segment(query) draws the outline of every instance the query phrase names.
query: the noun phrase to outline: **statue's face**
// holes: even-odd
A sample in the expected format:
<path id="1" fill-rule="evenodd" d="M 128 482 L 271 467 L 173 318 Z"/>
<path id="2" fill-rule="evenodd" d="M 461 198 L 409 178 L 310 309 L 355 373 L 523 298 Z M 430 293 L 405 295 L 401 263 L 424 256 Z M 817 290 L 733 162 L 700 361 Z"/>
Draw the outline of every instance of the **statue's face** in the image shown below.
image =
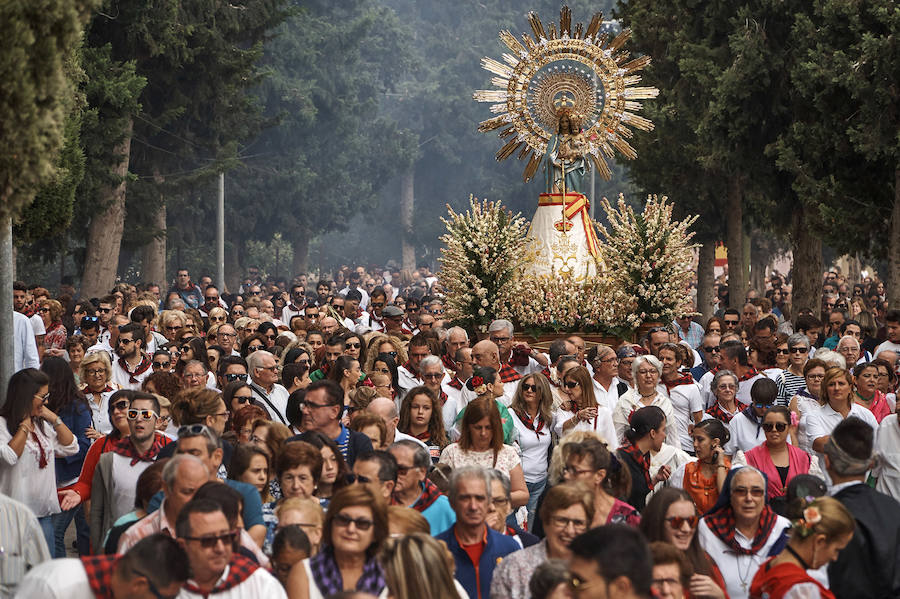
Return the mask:
<path id="1" fill-rule="evenodd" d="M 559 123 L 559 127 L 560 131 L 566 133 L 570 132 L 571 128 L 571 124 L 568 116 L 563 115 L 560 119 Z"/>

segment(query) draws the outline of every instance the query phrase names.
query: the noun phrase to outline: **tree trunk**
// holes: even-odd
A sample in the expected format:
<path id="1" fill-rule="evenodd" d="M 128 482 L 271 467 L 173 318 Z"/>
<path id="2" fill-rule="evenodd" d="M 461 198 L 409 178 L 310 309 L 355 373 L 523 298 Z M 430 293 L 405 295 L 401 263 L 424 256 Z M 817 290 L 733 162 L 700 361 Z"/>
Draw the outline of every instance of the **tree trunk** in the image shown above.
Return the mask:
<path id="1" fill-rule="evenodd" d="M 861 262 L 857 253 L 847 255 L 847 266 L 846 279 L 852 291 L 852 285 L 860 281 L 861 279 Z"/>
<path id="2" fill-rule="evenodd" d="M 765 291 L 766 271 L 770 257 L 770 253 L 767 248 L 760 247 L 759 240 L 760 231 L 755 231 L 744 239 L 748 241 L 750 257 L 750 288 L 756 290 L 762 297 Z"/>
<path id="3" fill-rule="evenodd" d="M 160 197 L 160 204 L 153 218 L 153 225 L 156 230 L 154 238 L 142 248 L 143 281 L 152 282 L 162 287 L 166 287 L 166 208 Z"/>
<path id="4" fill-rule="evenodd" d="M 132 124 L 130 120 L 124 131 L 124 139 L 116 149 L 116 154 L 120 157 L 120 161 L 114 168 L 113 173 L 119 181 L 117 185 L 107 188 L 100 199 L 100 203 L 104 208 L 93 215 L 90 224 L 85 252 L 84 275 L 83 273 L 81 296 L 86 298 L 99 297 L 109 292 L 115 282 L 125 219 L 125 207 L 126 177 L 129 165 Z"/>
<path id="5" fill-rule="evenodd" d="M 887 299 L 891 308 L 897 308 L 900 304 L 900 163 L 895 168 L 894 197 L 891 219 L 888 254 L 888 268 L 886 284 Z"/>
<path id="6" fill-rule="evenodd" d="M 734 177 L 729 181 L 726 223 L 726 238 L 728 269 L 729 307 L 738 309 L 742 307 L 746 295 L 747 285 L 746 272 L 744 266 L 744 249 L 742 209 L 743 193 L 743 181 L 738 177 Z"/>
<path id="7" fill-rule="evenodd" d="M 416 268 L 415 259 L 415 249 L 412 242 L 413 236 L 414 190 L 414 173 L 415 166 L 413 163 L 401 176 L 400 188 L 401 204 L 400 210 L 402 238 L 401 239 L 401 257 L 402 269 L 412 272 Z"/>
<path id="8" fill-rule="evenodd" d="M 822 245 L 821 239 L 813 234 L 813 227 L 806 215 L 807 210 L 799 201 L 792 215 L 791 233 L 792 255 L 793 253 L 791 314 L 794 318 L 802 308 L 812 309 L 813 314 L 818 314 L 821 303 L 821 279 L 823 268 Z"/>
<path id="9" fill-rule="evenodd" d="M 291 277 L 296 276 L 301 273 L 306 273 L 308 268 L 309 245 L 310 241 L 308 231 L 302 229 L 294 238 L 292 246 L 293 250 L 292 268 Z"/>
<path id="10" fill-rule="evenodd" d="M 701 324 L 705 326 L 706 322 L 714 315 L 714 277 L 715 255 L 715 241 L 710 241 L 701 246 L 699 250 L 697 294 L 697 302 L 696 311 L 702 313 L 702 320 Z"/>

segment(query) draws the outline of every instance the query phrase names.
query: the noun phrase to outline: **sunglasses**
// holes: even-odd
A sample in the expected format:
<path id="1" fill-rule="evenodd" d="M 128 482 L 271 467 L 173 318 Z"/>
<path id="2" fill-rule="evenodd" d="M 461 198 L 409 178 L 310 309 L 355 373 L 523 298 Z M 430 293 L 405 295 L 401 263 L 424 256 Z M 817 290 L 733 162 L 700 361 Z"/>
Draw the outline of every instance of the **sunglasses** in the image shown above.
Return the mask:
<path id="1" fill-rule="evenodd" d="M 364 532 L 370 529 L 374 524 L 373 520 L 365 518 L 353 518 L 343 513 L 339 513 L 334 518 L 333 523 L 337 526 L 344 528 L 349 527 L 352 523 L 358 531 Z"/>
<path id="2" fill-rule="evenodd" d="M 97 311 L 101 313 L 108 313 L 112 311 L 112 308 L 98 308 Z"/>
<path id="3" fill-rule="evenodd" d="M 47 307 L 43 307 L 38 310 L 42 313 L 49 313 L 50 311 L 51 310 Z"/>
<path id="4" fill-rule="evenodd" d="M 217 546 L 220 541 L 227 547 L 234 546 L 236 543 L 238 538 L 239 532 L 235 530 L 217 535 L 198 537 L 181 537 L 187 540 L 199 542 L 204 549 L 211 549 Z"/>
<path id="5" fill-rule="evenodd" d="M 361 344 L 357 342 L 358 343 L 348 343 L 344 346 L 348 349 L 357 349 L 361 348 Z"/>
<path id="6" fill-rule="evenodd" d="M 154 369 L 161 368 L 169 368 L 171 362 L 169 361 L 161 362 L 163 361 L 159 361 L 157 362 L 153 362 L 153 367 Z"/>
<path id="7" fill-rule="evenodd" d="M 704 352 L 711 353 L 716 353 L 720 352 L 720 346 L 703 346 L 702 349 Z"/>
<path id="8" fill-rule="evenodd" d="M 225 381 L 229 382 L 233 382 L 238 380 L 246 382 L 248 374 L 234 373 L 224 374 Z"/>
<path id="9" fill-rule="evenodd" d="M 141 409 L 129 408 L 127 412 L 127 418 L 130 420 L 136 420 L 140 417 L 141 420 L 149 420 L 155 417 L 159 418 L 158 413 L 153 410 L 149 409 Z"/>
<path id="10" fill-rule="evenodd" d="M 767 409 L 771 408 L 773 404 L 769 403 L 760 403 L 756 402 L 758 403 L 753 403 L 753 407 L 757 408 L 758 409 Z"/>
<path id="11" fill-rule="evenodd" d="M 248 354 L 255 352 L 255 351 L 263 349 L 263 345 L 256 345 L 252 346 L 248 346 Z"/>
<path id="12" fill-rule="evenodd" d="M 112 404 L 112 409 L 115 410 L 124 410 L 128 409 L 129 403 L 127 400 L 121 400 Z"/>
<path id="13" fill-rule="evenodd" d="M 348 484 L 358 483 L 363 484 L 369 483 L 373 481 L 367 477 L 359 475 L 352 473 L 348 473 L 345 478 Z M 357 524 L 358 529 L 362 530 L 359 525 Z"/>
<path id="14" fill-rule="evenodd" d="M 232 400 L 236 402 L 241 405 L 246 404 L 248 404 L 251 400 L 251 396 L 233 396 Z"/>
<path id="15" fill-rule="evenodd" d="M 177 430 L 177 434 L 178 438 L 185 438 L 204 435 L 210 438 L 213 438 L 211 433 L 207 426 L 202 424 L 194 424 L 190 425 L 182 425 Z"/>
<path id="16" fill-rule="evenodd" d="M 668 524 L 672 528 L 676 530 L 681 529 L 686 522 L 688 524 L 689 528 L 694 529 L 697 525 L 699 520 L 697 516 L 693 515 L 688 517 L 670 517 L 665 519 Z"/>
<path id="17" fill-rule="evenodd" d="M 535 384 L 531 384 L 523 383 L 522 388 L 523 386 L 523 390 L 528 391 L 534 392 L 537 391 L 537 385 Z"/>
<path id="18" fill-rule="evenodd" d="M 566 381 L 564 384 L 566 388 L 572 389 L 580 385 L 579 384 L 579 383 L 575 381 Z"/>
<path id="19" fill-rule="evenodd" d="M 791 353 L 798 354 L 803 354 L 809 352 L 808 348 L 804 347 L 800 346 L 802 347 L 794 347 L 789 349 L 790 354 Z M 780 354 L 781 350 L 779 350 Z"/>
<path id="20" fill-rule="evenodd" d="M 370 304 L 372 308 L 383 308 L 385 304 L 382 302 L 376 303 L 374 302 Z"/>
<path id="21" fill-rule="evenodd" d="M 762 424 L 762 427 L 765 432 L 771 432 L 775 431 L 780 432 L 784 432 L 787 428 L 787 423 L 781 422 L 773 423 L 767 422 Z"/>

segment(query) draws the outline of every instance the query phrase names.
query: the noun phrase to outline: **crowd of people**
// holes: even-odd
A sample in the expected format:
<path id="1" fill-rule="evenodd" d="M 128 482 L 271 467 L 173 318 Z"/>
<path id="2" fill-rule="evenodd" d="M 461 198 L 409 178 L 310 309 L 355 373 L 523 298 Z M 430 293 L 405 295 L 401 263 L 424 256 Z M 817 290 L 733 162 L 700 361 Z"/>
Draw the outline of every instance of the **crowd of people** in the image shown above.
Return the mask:
<path id="1" fill-rule="evenodd" d="M 347 267 L 313 284 L 305 274 L 288 281 L 264 280 L 254 267 L 235 293 L 224 293 L 203 276 L 196 285 L 182 268 L 170 289 L 120 284 L 102 298 L 80 298 L 66 287 L 53 299 L 47 289 L 16 282 L 13 288 L 16 368 L 0 411 L 0 597 L 82 598 L 217 597 L 511 599 L 615 598 L 803 599 L 900 597 L 900 429 L 897 406 L 900 311 L 887 306 L 880 281 L 847 282 L 834 270 L 824 275 L 821 308 L 792 310 L 789 285 L 776 274 L 762 291 L 749 290 L 741 310 L 729 308 L 727 284 L 717 285 L 717 314 L 705 322 L 689 314 L 647 331 L 637 342 L 593 343 L 576 334 L 533 347 L 506 320 L 494 319 L 484 331 L 468 331 L 447 321 L 441 282 L 425 267 L 412 272 Z"/>

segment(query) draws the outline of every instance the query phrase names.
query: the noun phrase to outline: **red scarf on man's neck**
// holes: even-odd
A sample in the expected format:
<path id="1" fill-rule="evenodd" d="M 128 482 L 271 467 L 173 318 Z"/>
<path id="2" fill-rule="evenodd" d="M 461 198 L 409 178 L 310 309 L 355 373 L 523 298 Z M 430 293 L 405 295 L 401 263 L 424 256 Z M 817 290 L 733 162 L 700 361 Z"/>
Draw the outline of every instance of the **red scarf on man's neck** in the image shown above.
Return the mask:
<path id="1" fill-rule="evenodd" d="M 136 377 L 143 374 L 152 367 L 152 362 L 142 351 L 141 356 L 141 362 L 132 371 L 124 357 L 118 357 L 118 363 L 120 367 L 124 371 L 129 375 L 129 383 L 134 384 L 141 382 Z"/>
<path id="2" fill-rule="evenodd" d="M 172 441 L 168 437 L 161 433 L 155 431 L 153 442 L 148 450 L 144 454 L 140 454 L 133 442 L 130 436 L 125 437 L 118 440 L 111 446 L 111 451 L 126 458 L 131 458 L 130 466 L 134 466 L 141 461 L 154 462 L 160 451 Z"/>
<path id="3" fill-rule="evenodd" d="M 220 593 L 236 587 L 244 582 L 259 568 L 258 564 L 238 553 L 234 553 L 230 561 L 228 571 L 226 578 L 215 586 L 211 591 L 207 592 L 203 591 L 191 581 L 187 581 L 184 586 L 184 590 L 196 594 L 206 597 Z"/>
<path id="4" fill-rule="evenodd" d="M 690 384 L 694 383 L 694 380 L 690 372 L 685 372 L 679 376 L 669 381 L 663 380 L 663 382 L 668 392 L 670 392 L 675 386 Z"/>

